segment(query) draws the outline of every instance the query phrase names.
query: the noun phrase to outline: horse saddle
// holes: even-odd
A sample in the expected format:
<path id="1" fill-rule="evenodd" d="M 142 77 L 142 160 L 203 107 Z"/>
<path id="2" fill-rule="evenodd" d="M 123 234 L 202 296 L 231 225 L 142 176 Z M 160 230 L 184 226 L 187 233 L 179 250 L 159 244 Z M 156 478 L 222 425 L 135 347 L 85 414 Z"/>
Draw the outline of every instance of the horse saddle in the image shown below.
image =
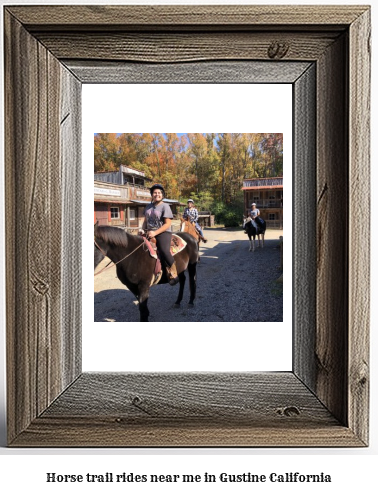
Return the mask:
<path id="1" fill-rule="evenodd" d="M 156 240 L 154 237 L 149 240 L 143 236 L 144 241 L 147 247 L 151 257 L 155 258 L 156 261 L 153 278 L 150 286 L 157 284 L 160 280 L 162 273 L 162 267 L 160 259 L 157 251 Z M 187 243 L 179 236 L 175 234 L 172 234 L 171 239 L 170 252 L 172 256 L 176 255 L 180 252 L 186 247 Z"/>

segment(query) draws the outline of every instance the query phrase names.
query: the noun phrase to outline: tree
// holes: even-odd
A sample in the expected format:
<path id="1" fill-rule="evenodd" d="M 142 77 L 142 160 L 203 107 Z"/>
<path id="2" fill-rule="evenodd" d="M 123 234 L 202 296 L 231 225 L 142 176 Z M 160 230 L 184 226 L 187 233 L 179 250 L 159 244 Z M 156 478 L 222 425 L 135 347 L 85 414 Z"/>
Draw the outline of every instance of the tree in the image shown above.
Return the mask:
<path id="1" fill-rule="evenodd" d="M 119 162 L 119 142 L 116 133 L 99 133 L 94 136 L 94 171 L 108 171 L 115 170 Z"/>
<path id="2" fill-rule="evenodd" d="M 122 163 L 143 172 L 155 182 L 160 182 L 166 187 L 167 195 L 172 198 L 181 199 L 190 196 L 204 207 L 212 203 L 220 213 L 229 207 L 228 216 L 235 218 L 242 203 L 242 187 L 244 178 L 279 176 L 283 173 L 283 135 L 279 133 L 188 133 L 180 136 L 175 133 L 97 133 L 94 139 L 94 155 L 95 171 L 106 171 L 118 169 Z"/>

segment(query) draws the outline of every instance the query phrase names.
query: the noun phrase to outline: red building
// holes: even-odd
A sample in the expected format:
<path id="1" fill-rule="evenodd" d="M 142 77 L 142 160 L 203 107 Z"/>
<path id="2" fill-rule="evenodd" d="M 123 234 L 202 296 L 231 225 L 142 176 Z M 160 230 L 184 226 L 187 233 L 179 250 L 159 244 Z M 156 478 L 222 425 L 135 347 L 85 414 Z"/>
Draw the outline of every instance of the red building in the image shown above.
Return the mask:
<path id="1" fill-rule="evenodd" d="M 267 227 L 271 228 L 282 229 L 283 227 L 283 177 L 273 177 L 269 178 L 258 178 L 246 179 L 243 181 L 244 201 L 244 208 L 246 213 L 250 210 L 251 204 L 254 202 L 260 211 L 261 216 L 267 223 Z"/>

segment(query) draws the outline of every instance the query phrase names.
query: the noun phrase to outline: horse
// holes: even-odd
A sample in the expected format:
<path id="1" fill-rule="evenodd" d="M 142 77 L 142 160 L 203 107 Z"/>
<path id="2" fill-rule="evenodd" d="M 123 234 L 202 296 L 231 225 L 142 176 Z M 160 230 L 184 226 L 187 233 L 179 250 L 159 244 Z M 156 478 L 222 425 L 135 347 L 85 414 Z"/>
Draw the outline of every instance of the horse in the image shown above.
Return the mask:
<path id="1" fill-rule="evenodd" d="M 134 295 L 139 302 L 140 322 L 148 322 L 149 310 L 147 305 L 150 288 L 153 284 L 154 271 L 156 262 L 150 255 L 142 236 L 129 234 L 121 228 L 109 226 L 99 226 L 97 222 L 94 227 L 94 270 L 106 256 L 116 265 L 117 277 Z M 186 278 L 184 273 L 187 269 L 189 275 L 190 295 L 189 305 L 193 307 L 196 294 L 196 268 L 199 256 L 197 243 L 191 235 L 179 232 L 175 233 L 186 242 L 186 247 L 174 256 L 179 280 L 179 291 L 175 306 L 179 307 L 182 300 Z M 169 283 L 164 269 L 159 284 Z"/>
<path id="2" fill-rule="evenodd" d="M 201 236 L 195 227 L 195 225 L 188 220 L 183 218 L 181 218 L 181 232 L 187 233 L 193 236 L 197 243 L 198 250 L 199 252 L 199 248 L 201 240 Z M 199 256 L 198 261 L 200 261 L 200 257 Z"/>
<path id="3" fill-rule="evenodd" d="M 191 222 L 187 219 L 181 218 L 181 230 L 182 232 L 186 232 L 190 234 L 198 241 L 198 246 L 202 240 L 206 244 L 208 242 L 207 241 L 200 233 L 197 228 L 195 223 Z"/>
<path id="4" fill-rule="evenodd" d="M 251 219 L 249 217 L 244 219 L 243 226 L 248 236 L 250 243 L 249 251 L 255 251 L 255 242 L 256 234 L 258 237 L 258 247 L 260 247 L 260 235 L 262 235 L 262 249 L 264 246 L 264 237 L 266 229 L 266 223 L 263 219 L 259 219 L 262 221 L 261 225 L 256 223 L 257 229 L 252 223 Z"/>

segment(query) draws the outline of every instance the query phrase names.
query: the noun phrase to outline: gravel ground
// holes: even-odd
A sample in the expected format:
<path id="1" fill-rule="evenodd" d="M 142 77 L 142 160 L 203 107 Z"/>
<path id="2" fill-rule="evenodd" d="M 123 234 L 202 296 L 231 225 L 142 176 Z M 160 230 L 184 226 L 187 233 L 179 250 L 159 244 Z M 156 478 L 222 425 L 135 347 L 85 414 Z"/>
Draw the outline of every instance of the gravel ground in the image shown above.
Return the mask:
<path id="1" fill-rule="evenodd" d="M 189 293 L 189 280 L 187 276 L 183 300 L 180 308 L 174 307 L 179 285 L 172 287 L 166 284 L 152 287 L 148 303 L 150 313 L 149 322 L 275 322 L 282 321 L 283 310 L 282 283 L 275 281 L 281 276 L 280 263 L 279 237 L 283 231 L 275 230 L 266 230 L 264 248 L 256 248 L 255 252 L 249 252 L 249 239 L 242 229 L 205 229 L 208 244 L 201 244 L 200 251 L 201 259 L 197 267 L 197 295 L 194 307 L 188 307 Z M 116 278 L 114 267 L 94 278 L 95 292 L 94 296 L 95 322 L 139 322 L 139 314 L 137 301 L 130 291 Z M 101 269 L 106 262 L 106 258 L 97 270 Z M 162 309 L 161 304 L 169 305 Z"/>

